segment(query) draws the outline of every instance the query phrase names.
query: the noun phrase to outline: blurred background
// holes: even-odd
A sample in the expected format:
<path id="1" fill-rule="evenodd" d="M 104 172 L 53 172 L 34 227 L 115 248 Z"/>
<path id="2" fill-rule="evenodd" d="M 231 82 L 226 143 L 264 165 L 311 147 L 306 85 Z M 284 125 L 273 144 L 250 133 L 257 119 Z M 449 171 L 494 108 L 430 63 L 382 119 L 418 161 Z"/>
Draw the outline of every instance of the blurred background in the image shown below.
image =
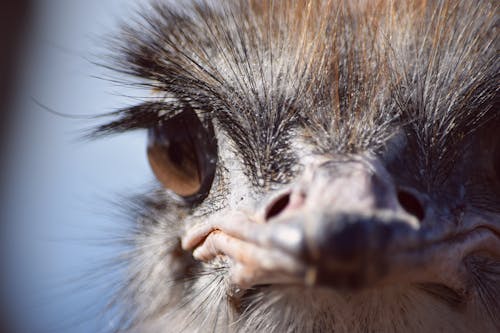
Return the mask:
<path id="1" fill-rule="evenodd" d="M 122 219 L 113 202 L 131 193 L 139 193 L 146 188 L 152 178 L 145 156 L 145 134 L 140 132 L 92 141 L 81 140 L 81 133 L 100 122 L 79 116 L 103 114 L 137 102 L 138 92 L 104 79 L 110 74 L 92 62 L 101 60 L 106 49 L 102 38 L 118 30 L 119 22 L 131 17 L 138 0 L 23 0 L 11 1 L 3 0 L 0 5 L 0 47 L 1 165 L 1 220 L 1 248 L 0 329 L 6 332 L 96 332 L 114 327 L 112 312 L 105 314 L 102 310 L 116 286 L 119 271 L 102 276 L 98 272 L 104 258 L 115 255 L 118 250 L 111 240 L 115 228 L 120 228 Z M 55 115 L 40 105 L 68 116 Z"/>

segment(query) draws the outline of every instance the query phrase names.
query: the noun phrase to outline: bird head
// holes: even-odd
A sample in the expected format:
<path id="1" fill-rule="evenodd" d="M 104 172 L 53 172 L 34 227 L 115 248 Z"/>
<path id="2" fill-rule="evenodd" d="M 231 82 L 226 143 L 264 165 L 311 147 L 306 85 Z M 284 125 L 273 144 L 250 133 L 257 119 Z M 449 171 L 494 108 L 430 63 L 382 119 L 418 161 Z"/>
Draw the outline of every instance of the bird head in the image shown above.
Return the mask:
<path id="1" fill-rule="evenodd" d="M 96 135 L 142 128 L 148 130 L 148 160 L 160 186 L 145 201 L 147 209 L 141 209 L 134 230 L 134 255 L 130 260 L 129 278 L 123 293 L 128 301 L 127 323 L 142 330 L 163 331 L 167 322 L 176 322 L 174 329 L 199 329 L 207 324 L 212 330 L 275 331 L 373 330 L 416 331 L 427 328 L 499 330 L 500 292 L 500 119 L 498 109 L 498 63 L 495 36 L 498 7 L 494 2 L 411 1 L 407 3 L 388 1 L 301 1 L 285 2 L 257 1 L 214 4 L 202 2 L 179 9 L 157 2 L 145 11 L 139 24 L 127 24 L 115 42 L 114 68 L 155 91 L 147 102 L 114 113 L 117 119 L 96 129 Z"/>

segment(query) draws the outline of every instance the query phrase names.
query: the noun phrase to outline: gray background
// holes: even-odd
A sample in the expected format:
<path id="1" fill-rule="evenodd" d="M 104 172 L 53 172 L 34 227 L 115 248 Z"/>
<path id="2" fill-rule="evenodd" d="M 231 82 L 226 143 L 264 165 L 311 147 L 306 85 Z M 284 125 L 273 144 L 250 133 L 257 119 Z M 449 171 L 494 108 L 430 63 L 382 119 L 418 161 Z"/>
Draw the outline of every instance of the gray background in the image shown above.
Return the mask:
<path id="1" fill-rule="evenodd" d="M 81 131 L 95 125 L 95 121 L 64 118 L 47 112 L 33 102 L 34 98 L 54 110 L 70 115 L 101 114 L 137 103 L 137 97 L 145 94 L 98 78 L 110 74 L 90 62 L 98 59 L 103 50 L 102 37 L 117 30 L 119 20 L 127 20 L 141 1 L 124 0 L 40 0 L 35 2 L 34 18 L 23 46 L 20 73 L 20 86 L 15 88 L 17 94 L 7 148 L 6 182 L 3 186 L 8 194 L 1 211 L 6 237 L 3 254 L 8 260 L 3 272 L 7 275 L 5 293 L 2 297 L 7 300 L 9 314 L 14 318 L 18 318 L 19 332 L 95 332 L 99 321 L 112 328 L 115 323 L 112 316 L 101 316 L 100 309 L 113 289 L 107 286 L 123 273 L 118 271 L 106 276 L 96 275 L 96 266 L 117 250 L 111 239 L 115 230 L 120 228 L 122 221 L 118 216 L 117 208 L 109 201 L 121 201 L 120 197 L 143 191 L 153 179 L 145 157 L 145 133 L 138 132 L 92 142 L 79 140 Z"/>

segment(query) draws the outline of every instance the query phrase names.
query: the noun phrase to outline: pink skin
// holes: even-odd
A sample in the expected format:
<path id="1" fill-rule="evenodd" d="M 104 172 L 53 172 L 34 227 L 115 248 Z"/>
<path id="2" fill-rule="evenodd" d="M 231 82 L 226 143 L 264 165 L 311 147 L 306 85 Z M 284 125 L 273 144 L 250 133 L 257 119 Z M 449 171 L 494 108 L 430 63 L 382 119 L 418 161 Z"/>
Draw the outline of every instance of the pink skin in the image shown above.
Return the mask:
<path id="1" fill-rule="evenodd" d="M 267 236 L 270 230 L 269 225 L 255 222 L 241 212 L 232 211 L 225 214 L 218 214 L 205 223 L 197 225 L 190 229 L 182 239 L 182 247 L 186 250 L 194 249 L 193 254 L 194 258 L 201 261 L 209 261 L 220 255 L 226 255 L 237 264 L 232 267 L 231 278 L 233 283 L 241 288 L 245 289 L 257 284 L 302 282 L 300 277 L 306 269 L 302 263 L 282 250 L 269 248 L 271 244 Z"/>

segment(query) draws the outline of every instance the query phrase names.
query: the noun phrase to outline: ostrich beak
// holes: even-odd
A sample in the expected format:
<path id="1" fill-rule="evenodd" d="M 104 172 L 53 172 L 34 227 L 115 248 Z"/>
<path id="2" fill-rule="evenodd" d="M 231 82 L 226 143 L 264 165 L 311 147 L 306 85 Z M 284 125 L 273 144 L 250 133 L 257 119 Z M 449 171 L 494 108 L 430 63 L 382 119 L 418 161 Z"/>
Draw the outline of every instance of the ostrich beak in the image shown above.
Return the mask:
<path id="1" fill-rule="evenodd" d="M 409 283 L 439 283 L 458 289 L 462 287 L 465 279 L 460 275 L 463 258 L 472 252 L 485 247 L 493 248 L 500 253 L 498 237 L 487 228 L 478 228 L 464 234 L 459 234 L 435 223 L 430 224 L 438 227 L 425 227 L 424 222 L 429 209 L 419 202 L 417 197 L 407 193 L 406 204 L 401 202 L 401 198 L 390 176 L 378 160 L 359 159 L 346 161 L 328 161 L 309 166 L 297 183 L 267 201 L 260 213 L 250 217 L 240 212 L 224 213 L 190 229 L 182 240 L 184 249 L 194 249 L 194 257 L 199 260 L 209 261 L 220 255 L 228 256 L 234 263 L 231 276 L 234 283 L 243 289 L 260 284 L 296 283 L 354 290 L 386 284 Z"/>

